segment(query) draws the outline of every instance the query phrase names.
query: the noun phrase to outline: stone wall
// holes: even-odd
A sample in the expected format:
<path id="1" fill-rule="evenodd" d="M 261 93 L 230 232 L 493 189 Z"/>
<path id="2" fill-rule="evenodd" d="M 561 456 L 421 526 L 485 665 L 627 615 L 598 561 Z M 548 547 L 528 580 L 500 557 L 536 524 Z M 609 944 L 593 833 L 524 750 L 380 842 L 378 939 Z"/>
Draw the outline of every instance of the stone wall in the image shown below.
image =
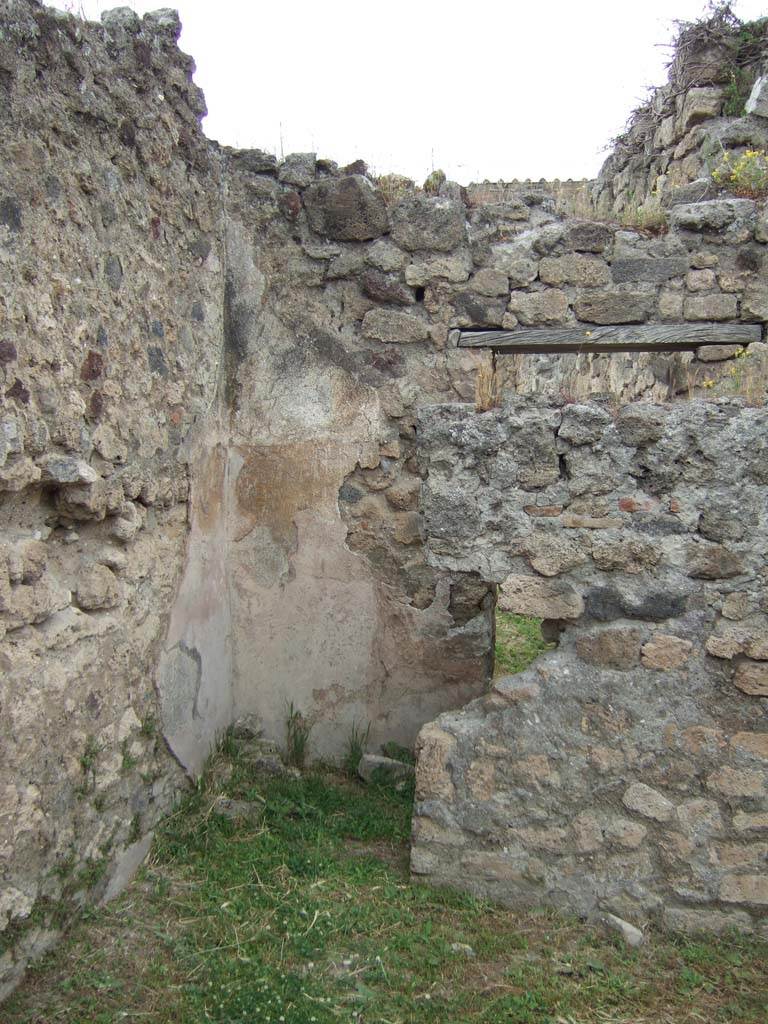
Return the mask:
<path id="1" fill-rule="evenodd" d="M 311 757 L 339 757 L 354 726 L 371 725 L 371 742 L 412 742 L 423 723 L 486 692 L 492 657 L 495 580 L 476 568 L 438 564 L 426 556 L 418 502 L 422 482 L 418 422 L 424 406 L 474 399 L 478 376 L 491 373 L 491 355 L 456 348 L 454 328 L 716 320 L 764 322 L 768 303 L 764 280 L 765 209 L 756 203 L 728 200 L 676 208 L 672 232 L 662 238 L 562 215 L 581 185 L 460 188 L 447 181 L 436 196 L 407 185 L 390 191 L 359 163 L 343 168 L 308 153 L 277 160 L 257 150 L 224 150 L 200 132 L 203 98 L 192 82 L 193 61 L 177 49 L 178 18 L 166 10 L 140 19 L 124 8 L 104 15 L 100 26 L 48 10 L 34 0 L 3 0 L 0 4 L 0 281 L 0 518 L 0 657 L 5 683 L 0 714 L 2 795 L 1 996 L 79 905 L 117 892 L 146 851 L 152 827 L 202 765 L 221 732 L 245 713 L 260 718 L 266 738 L 281 743 L 291 702 L 311 724 Z M 537 377 L 558 395 L 569 382 L 550 362 Z M 623 370 L 623 394 L 656 395 L 657 374 L 634 386 Z M 497 377 L 529 390 L 531 375 L 498 372 Z M 732 349 L 714 353 L 724 366 L 743 366 Z M 748 365 L 760 365 L 762 344 L 754 344 Z"/>
<path id="2" fill-rule="evenodd" d="M 682 26 L 673 48 L 667 84 L 652 91 L 647 101 L 632 114 L 626 129 L 617 139 L 591 191 L 593 206 L 601 215 L 627 218 L 658 217 L 658 212 L 677 203 L 714 198 L 719 190 L 710 175 L 722 164 L 726 153 L 737 157 L 749 149 L 768 150 L 768 18 L 743 24 L 726 12 L 716 12 L 709 20 Z"/>
<path id="3" fill-rule="evenodd" d="M 145 855 L 152 826 L 172 805 L 185 777 L 160 732 L 176 747 L 178 723 L 191 716 L 210 737 L 228 723 L 226 652 L 222 652 L 215 709 L 208 693 L 166 689 L 159 707 L 153 674 L 165 643 L 196 662 L 198 677 L 212 674 L 212 643 L 200 657 L 191 633 L 220 628 L 218 603 L 224 582 L 216 535 L 217 509 L 203 497 L 214 475 L 204 449 L 215 451 L 215 408 L 223 308 L 219 174 L 197 125 L 204 101 L 191 80 L 192 62 L 175 48 L 180 23 L 169 11 L 139 19 L 128 13 L 105 18 L 105 27 L 89 26 L 31 3 L 0 4 L 0 426 L 0 863 L 1 995 L 17 981 L 27 956 L 39 954 L 83 901 L 117 889 Z M 168 630 L 186 554 L 205 581 Z M 206 519 L 209 543 L 190 541 L 190 478 L 194 505 L 193 536 Z M 207 424 L 204 442 L 194 425 Z"/>
<path id="4" fill-rule="evenodd" d="M 496 679 L 487 695 L 425 727 L 420 734 L 412 864 L 416 876 L 466 889 L 514 906 L 550 904 L 586 917 L 608 912 L 641 925 L 651 919 L 676 929 L 766 929 L 768 830 L 768 592 L 767 411 L 730 400 L 664 406 L 640 403 L 615 410 L 600 404 L 558 406 L 518 399 L 484 415 L 457 404 L 424 410 L 419 429 L 425 480 L 422 497 L 428 563 L 438 568 L 475 573 L 501 586 L 500 606 L 519 614 L 540 616 L 557 646 L 521 674 Z"/>

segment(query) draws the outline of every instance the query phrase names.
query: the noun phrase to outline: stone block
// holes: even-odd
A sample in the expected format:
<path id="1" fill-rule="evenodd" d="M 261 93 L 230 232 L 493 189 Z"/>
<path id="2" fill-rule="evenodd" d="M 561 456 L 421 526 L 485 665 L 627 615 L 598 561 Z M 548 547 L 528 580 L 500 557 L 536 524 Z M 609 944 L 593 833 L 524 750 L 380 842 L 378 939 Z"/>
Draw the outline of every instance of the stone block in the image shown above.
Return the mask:
<path id="1" fill-rule="evenodd" d="M 552 288 L 545 291 L 529 293 L 525 292 L 513 291 L 509 299 L 508 308 L 524 326 L 535 326 L 556 325 L 565 323 L 568 319 L 569 307 L 569 300 L 567 294 L 560 290 Z"/>
<path id="2" fill-rule="evenodd" d="M 768 75 L 761 75 L 756 80 L 745 104 L 745 112 L 752 115 L 763 118 L 768 118 Z"/>
<path id="3" fill-rule="evenodd" d="M 736 296 L 732 294 L 713 293 L 712 294 L 689 296 L 685 298 L 683 305 L 684 320 L 695 322 L 702 321 L 725 321 L 736 317 L 738 312 L 738 304 Z"/>
<path id="4" fill-rule="evenodd" d="M 491 247 L 489 264 L 490 268 L 504 273 L 507 277 L 512 288 L 524 288 L 535 280 L 538 274 L 539 263 L 528 250 L 513 242 L 496 244 Z"/>
<path id="5" fill-rule="evenodd" d="M 390 211 L 392 241 L 402 248 L 411 252 L 423 250 L 443 252 L 449 252 L 460 247 L 466 241 L 465 210 L 463 204 L 455 200 L 422 195 L 409 197 L 400 201 Z"/>
<path id="6" fill-rule="evenodd" d="M 614 571 L 621 570 L 630 574 L 637 575 L 660 561 L 661 554 L 657 546 L 641 537 L 627 534 L 597 534 L 592 541 L 591 551 L 593 560 L 596 566 L 605 571 Z"/>
<path id="7" fill-rule="evenodd" d="M 667 412 L 663 407 L 649 404 L 632 403 L 625 405 L 620 409 L 616 424 L 620 437 L 625 444 L 639 446 L 652 443 L 660 439 L 664 434 Z"/>
<path id="8" fill-rule="evenodd" d="M 727 595 L 723 601 L 721 612 L 724 617 L 730 620 L 741 620 L 748 614 L 750 607 L 750 600 L 747 594 L 739 592 L 734 592 Z"/>
<path id="9" fill-rule="evenodd" d="M 672 208 L 670 212 L 670 226 L 674 229 L 680 229 L 692 231 L 719 232 L 739 222 L 753 223 L 756 209 L 754 201 L 743 199 L 720 199 L 694 203 L 681 204 Z"/>
<path id="10" fill-rule="evenodd" d="M 602 252 L 612 243 L 615 229 L 604 223 L 596 221 L 577 221 L 569 224 L 567 231 L 567 242 L 572 249 L 578 252 L 592 252 L 597 253 Z"/>
<path id="11" fill-rule="evenodd" d="M 83 460 L 76 457 L 51 454 L 47 454 L 37 461 L 41 474 L 40 478 L 43 483 L 51 482 L 62 485 L 79 484 L 87 485 L 94 484 L 99 478 L 98 473 Z"/>
<path id="12" fill-rule="evenodd" d="M 765 781 L 763 773 L 758 771 L 738 770 L 725 766 L 709 776 L 706 782 L 708 788 L 727 797 L 759 797 L 765 795 Z"/>
<path id="13" fill-rule="evenodd" d="M 692 642 L 673 635 L 663 634 L 655 634 L 651 640 L 642 647 L 641 658 L 643 666 L 652 670 L 667 671 L 679 669 L 685 664 L 689 657 L 693 647 Z"/>
<path id="14" fill-rule="evenodd" d="M 447 762 L 458 746 L 456 738 L 432 722 L 421 729 L 416 744 L 416 800 L 443 800 L 450 803 L 455 799 L 455 788 Z"/>
<path id="15" fill-rule="evenodd" d="M 365 262 L 374 267 L 384 272 L 391 273 L 403 270 L 409 262 L 409 255 L 386 239 L 377 239 L 369 247 L 365 257 Z"/>
<path id="16" fill-rule="evenodd" d="M 654 258 L 636 257 L 614 259 L 611 265 L 611 273 L 614 283 L 648 282 L 655 283 L 662 283 L 673 278 L 681 277 L 687 273 L 689 264 L 687 257 Z"/>
<path id="17" fill-rule="evenodd" d="M 719 116 L 723 101 L 723 89 L 716 87 L 696 87 L 688 90 L 683 103 L 679 126 L 680 133 L 684 134 L 694 126 L 704 121 Z"/>
<path id="18" fill-rule="evenodd" d="M 611 416 L 605 411 L 597 407 L 590 405 L 569 404 L 564 410 L 563 417 L 558 432 L 558 437 L 567 440 L 576 445 L 592 444 L 600 440 L 608 427 L 612 424 Z"/>
<path id="19" fill-rule="evenodd" d="M 744 693 L 753 696 L 768 697 L 768 663 L 762 663 L 744 660 L 736 665 L 733 682 L 736 687 Z"/>
<path id="20" fill-rule="evenodd" d="M 82 571 L 78 578 L 75 591 L 77 603 L 83 610 L 94 611 L 112 608 L 120 602 L 120 587 L 119 582 L 112 571 L 105 565 L 96 564 L 88 567 Z"/>
<path id="21" fill-rule="evenodd" d="M 571 284 L 591 287 L 605 285 L 610 282 L 611 276 L 606 263 L 598 257 L 573 253 L 558 257 L 547 257 L 541 260 L 539 267 L 539 279 L 546 284 L 555 285 Z"/>
<path id="22" fill-rule="evenodd" d="M 416 287 L 426 286 L 432 280 L 441 279 L 454 283 L 466 282 L 469 278 L 472 268 L 472 259 L 468 252 L 463 251 L 452 255 L 438 256 L 411 262 L 405 269 L 405 279 L 407 284 Z M 503 294 L 507 294 L 508 284 L 505 277 Z M 473 287 L 476 278 L 477 274 L 473 280 Z"/>
<path id="23" fill-rule="evenodd" d="M 607 929 L 617 934 L 622 938 L 626 945 L 632 948 L 639 947 L 645 941 L 643 932 L 630 923 L 615 915 L 611 914 L 604 914 L 601 919 Z"/>
<path id="24" fill-rule="evenodd" d="M 734 628 L 726 628 L 721 633 L 709 635 L 705 645 L 707 653 L 714 657 L 731 660 L 744 651 L 745 631 Z"/>
<path id="25" fill-rule="evenodd" d="M 498 603 L 501 610 L 547 619 L 576 619 L 584 612 L 584 601 L 569 583 L 524 575 L 510 575 L 502 582 Z"/>
<path id="26" fill-rule="evenodd" d="M 616 291 L 606 290 L 596 291 L 581 294 L 574 304 L 574 310 L 579 320 L 600 325 L 639 323 L 645 322 L 655 309 L 655 295 L 648 292 Z"/>
<path id="27" fill-rule="evenodd" d="M 752 831 L 768 831 L 768 813 L 752 813 L 740 811 L 734 814 L 733 823 L 733 827 L 737 832 Z"/>
<path id="28" fill-rule="evenodd" d="M 741 314 L 741 319 L 763 321 L 768 320 L 768 285 L 763 281 L 758 281 L 751 284 L 746 288 L 742 297 Z"/>
<path id="29" fill-rule="evenodd" d="M 287 155 L 278 167 L 278 180 L 285 184 L 291 185 L 301 189 L 311 184 L 315 176 L 316 154 L 312 153 L 296 153 Z"/>
<path id="30" fill-rule="evenodd" d="M 604 830 L 606 838 L 614 844 L 626 849 L 637 849 L 644 841 L 648 833 L 647 827 L 639 823 L 628 819 L 616 817 L 610 820 L 606 825 Z"/>
<path id="31" fill-rule="evenodd" d="M 768 905 L 768 873 L 756 875 L 741 874 L 728 876 L 721 881 L 719 892 L 719 897 L 723 902 L 751 904 L 761 906 Z"/>
<path id="32" fill-rule="evenodd" d="M 503 271 L 491 268 L 482 268 L 475 273 L 471 281 L 471 286 L 473 290 L 480 294 L 488 296 L 506 296 L 509 291 L 509 278 Z"/>
<path id="33" fill-rule="evenodd" d="M 752 732 L 742 731 L 733 735 L 730 740 L 731 747 L 736 751 L 764 761 L 768 761 L 768 732 Z"/>
<path id="34" fill-rule="evenodd" d="M 657 791 L 645 784 L 639 782 L 631 785 L 625 792 L 622 798 L 622 802 L 628 809 L 659 822 L 667 822 L 672 818 L 675 811 L 674 804 Z"/>
<path id="35" fill-rule="evenodd" d="M 405 306 L 414 304 L 415 299 L 412 291 L 401 283 L 397 276 L 370 269 L 364 272 L 360 280 L 361 286 L 364 294 L 375 302 Z"/>
<path id="36" fill-rule="evenodd" d="M 604 668 L 619 670 L 628 670 L 639 663 L 643 631 L 638 627 L 619 627 L 597 631 L 577 637 L 576 650 L 579 657 L 586 662 Z"/>
<path id="37" fill-rule="evenodd" d="M 362 322 L 362 333 L 367 338 L 389 344 L 409 344 L 427 341 L 429 337 L 429 328 L 425 322 L 412 315 L 380 308 L 375 308 L 366 313 Z"/>
<path id="38" fill-rule="evenodd" d="M 344 177 L 319 181 L 309 187 L 304 194 L 304 202 L 310 227 L 318 234 L 337 241 L 362 241 L 375 238 L 387 231 L 388 223 L 386 207 L 382 196 L 366 177 L 359 175 L 350 175 Z"/>
<path id="39" fill-rule="evenodd" d="M 661 320 L 678 321 L 682 319 L 683 301 L 683 293 L 681 290 L 663 289 L 659 292 L 658 301 L 658 313 Z"/>
<path id="40" fill-rule="evenodd" d="M 569 537 L 563 535 L 559 532 L 537 531 L 524 542 L 524 551 L 532 568 L 543 576 L 552 577 L 584 563 L 587 557 L 583 550 Z"/>
<path id="41" fill-rule="evenodd" d="M 688 272 L 685 279 L 685 285 L 689 292 L 703 292 L 712 291 L 717 288 L 717 279 L 715 273 L 710 269 L 693 269 Z"/>
<path id="42" fill-rule="evenodd" d="M 702 362 L 716 362 L 725 361 L 732 358 L 743 349 L 741 345 L 736 344 L 734 345 L 714 345 L 702 346 L 696 350 L 696 358 Z"/>
<path id="43" fill-rule="evenodd" d="M 731 578 L 743 572 L 744 568 L 740 556 L 724 546 L 719 544 L 698 542 L 690 544 L 687 550 L 687 574 L 694 579 L 714 580 Z"/>

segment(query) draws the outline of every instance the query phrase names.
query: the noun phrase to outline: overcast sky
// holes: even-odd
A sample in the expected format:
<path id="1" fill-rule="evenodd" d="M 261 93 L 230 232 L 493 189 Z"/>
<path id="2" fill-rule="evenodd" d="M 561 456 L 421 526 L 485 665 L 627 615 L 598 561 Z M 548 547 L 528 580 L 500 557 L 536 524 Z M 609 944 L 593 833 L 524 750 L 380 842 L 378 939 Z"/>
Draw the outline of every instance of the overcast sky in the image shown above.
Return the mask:
<path id="1" fill-rule="evenodd" d="M 312 151 L 343 164 L 362 157 L 376 173 L 398 172 L 421 181 L 434 167 L 462 183 L 485 179 L 594 177 L 606 156 L 606 148 L 650 86 L 664 83 L 674 20 L 700 17 L 705 0 L 646 0 L 632 4 L 611 0 L 535 0 L 528 2 L 385 0 L 377 4 L 337 0 L 260 3 L 256 0 L 177 0 L 183 27 L 180 46 L 197 60 L 196 81 L 205 92 L 209 113 L 203 124 L 208 135 L 224 144 L 265 149 L 277 154 Z M 52 5 L 94 18 L 118 4 L 102 0 L 53 0 Z M 768 13 L 767 0 L 735 0 L 734 9 L 745 21 Z M 158 8 L 164 0 L 133 0 L 129 5 L 140 14 Z"/>

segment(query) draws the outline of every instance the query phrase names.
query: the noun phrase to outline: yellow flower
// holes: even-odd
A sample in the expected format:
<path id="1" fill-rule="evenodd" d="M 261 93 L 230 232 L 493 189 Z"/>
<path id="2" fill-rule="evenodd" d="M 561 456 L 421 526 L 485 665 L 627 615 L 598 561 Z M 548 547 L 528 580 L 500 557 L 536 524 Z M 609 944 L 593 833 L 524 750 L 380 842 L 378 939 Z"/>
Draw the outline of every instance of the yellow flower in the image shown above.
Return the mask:
<path id="1" fill-rule="evenodd" d="M 706 388 L 710 388 L 714 387 L 715 383 L 716 382 L 712 379 L 707 379 L 703 381 L 703 387 Z"/>

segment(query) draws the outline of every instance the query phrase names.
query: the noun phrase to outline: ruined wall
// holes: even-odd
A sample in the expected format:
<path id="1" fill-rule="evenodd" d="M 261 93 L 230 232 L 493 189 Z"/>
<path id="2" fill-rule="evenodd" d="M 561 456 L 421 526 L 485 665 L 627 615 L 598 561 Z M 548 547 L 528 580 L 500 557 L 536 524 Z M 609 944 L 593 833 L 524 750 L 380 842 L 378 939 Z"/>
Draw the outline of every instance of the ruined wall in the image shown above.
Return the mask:
<path id="1" fill-rule="evenodd" d="M 682 27 L 676 40 L 669 67 L 668 84 L 653 90 L 647 101 L 631 115 L 627 129 L 619 136 L 591 191 L 593 206 L 601 215 L 661 220 L 664 211 L 676 203 L 712 199 L 720 191 L 710 175 L 722 165 L 726 154 L 737 157 L 747 150 L 767 150 L 768 140 L 768 19 L 742 24 L 726 12 L 716 13 L 709 20 Z"/>
<path id="2" fill-rule="evenodd" d="M 166 10 L 140 19 L 122 8 L 95 25 L 47 10 L 34 0 L 4 0 L 0 6 L 0 148 L 0 423 L 0 600 L 2 860 L 0 995 L 18 979 L 26 958 L 43 950 L 75 907 L 117 891 L 147 850 L 150 830 L 205 759 L 220 732 L 245 712 L 261 718 L 266 737 L 282 742 L 289 703 L 311 723 L 310 756 L 339 757 L 354 726 L 371 725 L 371 742 L 411 742 L 422 723 L 485 692 L 491 665 L 495 579 L 477 568 L 428 559 L 422 537 L 418 417 L 429 404 L 473 400 L 478 372 L 490 370 L 491 355 L 456 348 L 453 328 L 696 321 L 765 321 L 768 302 L 764 279 L 765 209 L 745 200 L 678 206 L 670 235 L 660 239 L 561 214 L 582 186 L 461 189 L 449 182 L 434 196 L 410 186 L 390 191 L 369 177 L 362 162 L 345 168 L 303 153 L 278 161 L 262 152 L 223 150 L 199 131 L 205 103 L 191 79 L 193 62 L 177 50 L 178 18 Z M 505 380 L 525 391 L 532 380 L 511 363 Z M 656 374 L 624 393 L 656 395 Z M 548 364 L 552 392 L 567 386 Z M 741 367 L 732 348 L 716 357 Z M 756 342 L 748 359 L 759 365 L 763 346 Z"/>
<path id="3" fill-rule="evenodd" d="M 429 564 L 472 572 L 501 585 L 501 606 L 518 613 L 543 617 L 560 642 L 522 674 L 496 679 L 489 693 L 458 712 L 444 714 L 420 733 L 412 865 L 416 875 L 518 905 L 551 904 L 584 916 L 607 911 L 641 925 L 651 918 L 675 929 L 765 929 L 768 900 L 768 705 L 768 563 L 767 413 L 734 400 L 666 406 L 638 403 L 614 411 L 601 404 L 557 406 L 518 400 L 484 415 L 455 404 L 424 410 L 419 431 L 425 478 L 422 501 Z"/>
<path id="4" fill-rule="evenodd" d="M 190 475 L 197 516 L 216 532 L 217 509 L 204 495 L 215 488 L 214 454 L 205 455 L 194 424 L 206 424 L 205 445 L 215 450 L 214 404 L 219 361 L 223 289 L 218 172 L 197 125 L 204 102 L 191 80 L 192 62 L 175 48 L 180 23 L 170 11 L 138 19 L 128 11 L 106 18 L 104 27 L 90 26 L 30 3 L 0 4 L 0 633 L 0 930 L 0 996 L 19 978 L 25 959 L 46 949 L 74 908 L 106 890 L 115 891 L 147 851 L 147 831 L 171 807 L 184 776 L 161 736 L 162 723 L 173 746 L 180 727 L 194 716 L 212 734 L 228 722 L 226 665 L 221 669 L 217 710 L 206 693 L 167 688 L 159 707 L 154 673 L 163 644 L 186 644 L 199 674 L 207 667 L 195 651 L 194 632 L 205 618 L 217 618 L 222 573 L 217 545 L 189 543 Z M 206 585 L 165 637 L 187 549 Z"/>

